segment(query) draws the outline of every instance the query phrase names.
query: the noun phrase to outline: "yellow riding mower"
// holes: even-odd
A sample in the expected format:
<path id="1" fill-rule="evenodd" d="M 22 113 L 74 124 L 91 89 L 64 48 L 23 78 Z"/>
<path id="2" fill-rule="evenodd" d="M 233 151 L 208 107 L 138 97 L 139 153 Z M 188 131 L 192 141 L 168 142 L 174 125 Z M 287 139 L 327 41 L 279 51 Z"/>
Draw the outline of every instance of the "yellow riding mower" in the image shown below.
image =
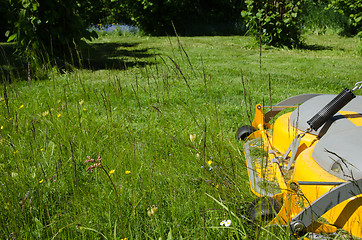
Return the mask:
<path id="1" fill-rule="evenodd" d="M 281 225 L 289 227 L 292 233 L 297 234 L 310 232 L 319 233 L 335 233 L 338 227 L 357 237 L 362 238 L 362 96 L 355 96 L 354 91 L 362 88 L 362 82 L 358 82 L 352 90 L 346 88 L 338 95 L 306 94 L 295 96 L 287 99 L 274 106 L 267 106 L 257 105 L 254 119 L 251 126 L 241 126 L 236 133 L 236 138 L 245 140 L 244 149 L 251 191 L 260 198 L 251 203 L 248 210 L 248 219 L 253 220 L 260 217 L 271 217 L 268 225 Z M 287 107 L 295 110 L 283 114 L 277 118 L 273 125 L 268 122 L 282 111 L 287 112 Z M 264 114 L 266 108 L 271 109 Z"/>

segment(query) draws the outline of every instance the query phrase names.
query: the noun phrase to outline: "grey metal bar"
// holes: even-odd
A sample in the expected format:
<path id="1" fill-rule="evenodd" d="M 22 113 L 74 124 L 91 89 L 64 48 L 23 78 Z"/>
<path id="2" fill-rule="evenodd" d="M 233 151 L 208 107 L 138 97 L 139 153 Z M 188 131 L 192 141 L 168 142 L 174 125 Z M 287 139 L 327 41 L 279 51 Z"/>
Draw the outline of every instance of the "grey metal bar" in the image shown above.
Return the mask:
<path id="1" fill-rule="evenodd" d="M 294 96 L 284 100 L 278 103 L 277 105 L 273 106 L 271 110 L 270 110 L 265 114 L 264 115 L 264 122 L 267 123 L 276 115 L 284 109 L 293 106 L 300 104 L 316 96 L 320 95 L 322 94 L 302 94 L 300 95 Z"/>
<path id="2" fill-rule="evenodd" d="M 298 181 L 298 184 L 301 185 L 340 185 L 346 182 L 328 182 L 312 181 Z"/>
<path id="3" fill-rule="evenodd" d="M 362 193 L 362 177 L 361 179 L 352 181 L 346 182 L 332 189 L 320 197 L 293 218 L 290 224 L 292 230 L 295 232 L 301 231 L 304 228 L 308 227 L 320 217 L 325 213 L 337 205 L 348 199 L 356 196 Z"/>

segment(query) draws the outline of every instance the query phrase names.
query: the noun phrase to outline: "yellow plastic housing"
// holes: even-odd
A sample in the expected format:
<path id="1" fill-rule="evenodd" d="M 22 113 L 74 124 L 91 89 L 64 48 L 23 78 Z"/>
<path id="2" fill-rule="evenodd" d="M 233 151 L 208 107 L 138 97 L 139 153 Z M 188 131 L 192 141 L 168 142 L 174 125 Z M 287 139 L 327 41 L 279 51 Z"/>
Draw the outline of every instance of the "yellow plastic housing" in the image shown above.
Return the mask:
<path id="1" fill-rule="evenodd" d="M 290 123 L 290 119 L 291 113 L 287 113 L 279 117 L 273 125 L 268 124 L 263 122 L 263 109 L 261 105 L 257 105 L 255 117 L 252 126 L 258 130 L 248 138 L 252 139 L 261 138 L 264 144 L 264 150 L 268 151 L 267 158 L 269 162 L 266 166 L 267 169 L 254 169 L 260 176 L 263 175 L 266 180 L 274 179 L 273 181 L 277 182 L 282 191 L 273 197 L 283 200 L 283 205 L 277 216 L 270 224 L 288 224 L 290 220 L 307 206 L 336 186 L 337 185 L 299 185 L 298 182 L 345 182 L 345 181 L 325 171 L 312 157 L 312 155 L 315 145 L 318 141 L 318 136 L 308 133 L 303 136 L 300 142 L 293 167 L 287 172 L 284 167 L 288 164 L 288 159 L 285 159 L 286 163 L 276 161 L 276 158 L 280 160 L 291 144 L 297 135 L 303 132 L 294 127 Z M 315 232 L 332 232 L 336 231 L 336 227 L 342 228 L 357 237 L 362 238 L 362 193 L 339 204 L 324 214 L 322 217 L 334 226 L 324 223 L 316 222 L 307 230 Z M 290 188 L 293 182 L 297 187 L 297 189 Z M 269 173 L 274 176 L 264 176 Z"/>

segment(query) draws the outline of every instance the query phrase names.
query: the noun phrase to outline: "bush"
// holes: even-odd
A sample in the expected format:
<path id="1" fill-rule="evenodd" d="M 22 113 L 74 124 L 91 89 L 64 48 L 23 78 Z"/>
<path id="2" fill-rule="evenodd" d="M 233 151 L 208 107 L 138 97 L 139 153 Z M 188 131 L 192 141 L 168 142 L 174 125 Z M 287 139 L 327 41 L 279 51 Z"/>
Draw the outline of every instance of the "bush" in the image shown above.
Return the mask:
<path id="1" fill-rule="evenodd" d="M 262 43 L 268 44 L 279 47 L 280 46 L 294 47 L 298 46 L 302 43 L 301 38 L 301 29 L 300 18 L 302 1 L 298 0 L 281 0 L 277 1 L 271 0 L 262 1 L 252 0 L 246 0 L 247 7 L 247 11 L 242 11 L 242 15 L 247 23 L 250 32 L 259 39 L 260 36 Z"/>
<path id="2" fill-rule="evenodd" d="M 77 13 L 77 2 L 72 0 L 56 0 L 52 1 L 44 0 L 21 0 L 19 1 L 11 1 L 11 7 L 18 17 L 14 23 L 13 34 L 9 36 L 9 41 L 15 40 L 17 45 L 17 52 L 33 65 L 37 65 L 46 63 L 57 64 L 61 61 L 73 56 L 72 50 L 76 48 L 78 44 L 82 44 L 82 38 L 90 39 L 97 36 L 86 30 L 87 28 Z"/>

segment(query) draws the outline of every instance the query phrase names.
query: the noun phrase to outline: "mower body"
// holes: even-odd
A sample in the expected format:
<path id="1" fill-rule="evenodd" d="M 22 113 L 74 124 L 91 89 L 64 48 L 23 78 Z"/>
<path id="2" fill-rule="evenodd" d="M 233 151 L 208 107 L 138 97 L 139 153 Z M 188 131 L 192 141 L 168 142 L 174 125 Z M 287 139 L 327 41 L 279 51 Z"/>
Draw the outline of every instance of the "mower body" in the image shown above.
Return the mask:
<path id="1" fill-rule="evenodd" d="M 265 106 L 257 105 L 251 133 L 246 139 L 244 150 L 248 171 L 251 191 L 259 197 L 268 197 L 278 200 L 281 204 L 281 208 L 276 210 L 274 219 L 269 223 L 289 226 L 294 233 L 302 232 L 331 233 L 341 228 L 349 232 L 354 236 L 362 238 L 362 96 L 357 96 L 330 118 L 318 130 L 312 130 L 307 122 L 312 117 L 322 108 L 337 96 L 335 95 L 325 95 L 312 94 L 308 95 L 298 95 L 269 108 L 269 112 L 264 113 Z M 268 123 L 274 116 L 287 108 L 294 109 L 278 117 L 273 124 Z"/>

